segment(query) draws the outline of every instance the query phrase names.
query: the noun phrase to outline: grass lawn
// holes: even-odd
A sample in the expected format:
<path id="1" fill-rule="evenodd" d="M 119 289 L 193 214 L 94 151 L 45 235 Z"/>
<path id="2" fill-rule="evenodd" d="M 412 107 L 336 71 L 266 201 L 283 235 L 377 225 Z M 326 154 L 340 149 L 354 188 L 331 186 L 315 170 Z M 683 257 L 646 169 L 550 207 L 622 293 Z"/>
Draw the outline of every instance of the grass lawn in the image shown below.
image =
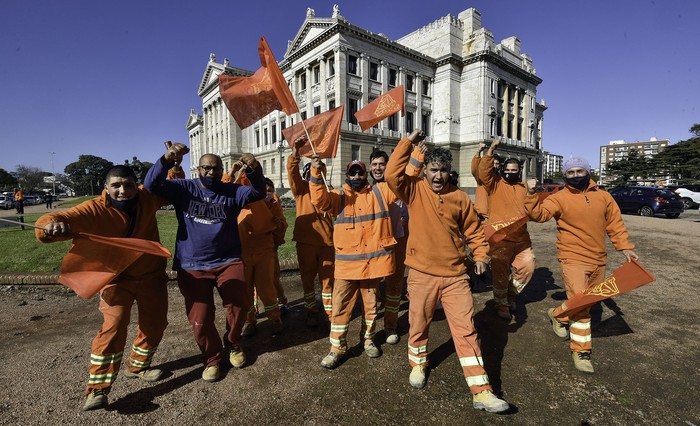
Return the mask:
<path id="1" fill-rule="evenodd" d="M 0 273 L 14 272 L 19 273 L 60 273 L 60 267 L 63 257 L 68 251 L 71 245 L 70 241 L 45 244 L 36 240 L 33 228 L 28 228 L 23 231 L 18 227 L 0 228 Z M 174 253 L 177 222 L 174 210 L 159 212 L 157 216 L 161 242 L 166 247 Z M 295 209 L 283 209 L 289 225 L 286 235 L 286 243 L 279 248 L 279 259 L 292 259 L 296 258 L 295 242 L 291 241 L 295 217 Z M 34 223 L 42 214 L 26 214 L 25 223 Z M 168 260 L 168 270 L 172 265 L 172 259 Z M 63 203 L 60 207 L 67 207 Z"/>

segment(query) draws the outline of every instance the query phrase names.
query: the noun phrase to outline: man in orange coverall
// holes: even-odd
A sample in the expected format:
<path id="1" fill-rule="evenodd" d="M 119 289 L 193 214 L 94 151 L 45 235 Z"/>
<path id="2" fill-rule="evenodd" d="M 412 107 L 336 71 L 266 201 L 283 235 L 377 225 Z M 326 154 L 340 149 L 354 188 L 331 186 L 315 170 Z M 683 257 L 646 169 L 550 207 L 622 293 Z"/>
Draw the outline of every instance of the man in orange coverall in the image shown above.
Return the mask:
<path id="1" fill-rule="evenodd" d="M 465 378 L 473 396 L 473 407 L 491 412 L 503 412 L 509 409 L 509 403 L 494 396 L 484 367 L 473 321 L 473 303 L 465 261 L 467 244 L 473 253 L 476 273 L 481 274 L 485 271 L 488 249 L 482 227 L 468 195 L 449 183 L 452 155 L 447 149 L 439 147 L 430 149 L 425 155 L 424 178 L 410 177 L 405 172 L 413 145 L 425 139 L 425 133 L 416 129 L 409 137 L 401 140 L 390 158 L 385 174 L 386 184 L 407 204 L 412 225 L 408 238 L 405 264 L 411 268 L 408 275 L 409 323 L 408 359 L 412 369 L 408 381 L 413 387 L 422 388 L 426 383 L 428 334 L 437 303 L 441 302 L 449 324 L 456 351 L 459 357 Z"/>
<path id="2" fill-rule="evenodd" d="M 525 206 L 530 219 L 537 222 L 545 222 L 555 217 L 557 224 L 557 256 L 562 272 L 567 298 L 583 291 L 591 285 L 604 280 L 607 261 L 605 238 L 607 234 L 615 248 L 629 260 L 638 258 L 631 243 L 617 203 L 608 192 L 600 189 L 594 181 L 590 179 L 590 164 L 582 158 L 571 157 L 564 162 L 563 169 L 565 188 L 541 201 L 535 192 L 536 182 L 533 178 L 527 182 L 528 194 L 525 199 Z M 570 348 L 575 369 L 587 373 L 593 373 L 594 369 L 591 360 L 592 340 L 591 342 L 590 307 L 578 312 L 561 321 L 554 317 L 560 313 L 561 307 L 548 309 L 547 314 L 555 334 L 562 338 L 570 337 Z"/>
<path id="3" fill-rule="evenodd" d="M 168 295 L 166 286 L 168 278 L 165 272 L 166 259 L 145 253 L 100 292 L 99 309 L 103 316 L 102 327 L 93 341 L 90 358 L 89 381 L 85 392 L 87 398 L 82 409 L 89 410 L 104 408 L 107 404 L 107 396 L 119 371 L 123 355 L 132 305 L 136 301 L 138 305 L 138 331 L 130 352 L 125 375 L 131 378 L 140 378 L 146 381 L 158 381 L 163 375 L 163 371 L 151 367 L 151 360 L 160 342 L 167 324 Z M 159 241 L 159 236 L 155 214 L 161 206 L 169 204 L 169 202 L 138 187 L 135 173 L 128 166 L 118 165 L 110 169 L 106 174 L 105 187 L 100 197 L 84 202 L 63 212 L 49 213 L 39 218 L 35 225 L 45 228 L 36 232 L 37 239 L 42 242 L 52 242 L 70 239 L 75 233 L 84 232 L 111 237 L 129 237 Z"/>
<path id="4" fill-rule="evenodd" d="M 497 315 L 507 321 L 512 320 L 511 310 L 516 310 L 515 299 L 532 278 L 536 266 L 534 254 L 526 223 L 510 229 L 506 237 L 497 243 L 491 243 L 490 248 L 493 294 Z M 517 159 L 512 158 L 505 160 L 502 164 L 500 175 L 493 172 L 494 151 L 500 143 L 500 140 L 494 140 L 479 166 L 479 178 L 488 195 L 488 215 L 487 223 L 491 224 L 526 216 L 523 200 L 527 190 L 522 180 L 520 164 Z"/>
<path id="5" fill-rule="evenodd" d="M 377 295 L 380 279 L 393 273 L 395 269 L 394 250 L 396 243 L 392 231 L 389 206 L 398 199 L 387 187 L 370 186 L 367 180 L 367 171 L 364 163 L 355 159 L 346 165 L 346 181 L 341 190 L 328 191 L 322 178 L 325 167 L 318 157 L 314 156 L 312 160 L 310 187 L 312 203 L 321 210 L 336 216 L 333 235 L 335 251 L 335 266 L 331 326 L 329 339 L 331 344 L 330 352 L 321 360 L 322 367 L 331 369 L 337 366 L 347 351 L 346 337 L 352 313 L 358 294 L 363 298 L 363 318 L 362 329 L 365 354 L 374 359 L 382 354 L 372 341 L 375 333 L 377 310 Z"/>
<path id="6" fill-rule="evenodd" d="M 321 211 L 312 204 L 309 186 L 310 170 L 310 162 L 305 166 L 303 176 L 299 170 L 300 159 L 299 150 L 307 141 L 307 137 L 302 137 L 293 142 L 292 152 L 287 161 L 287 169 L 289 184 L 296 203 L 296 215 L 293 238 L 296 243 L 296 250 L 304 297 L 305 310 L 307 314 L 306 325 L 313 328 L 318 325 L 319 310 L 316 304 L 315 279 L 318 274 L 321 285 L 321 295 L 324 312 L 324 319 L 326 324 L 330 324 L 332 309 L 332 295 L 334 280 L 334 273 L 335 251 L 333 245 L 333 222 L 330 214 Z"/>

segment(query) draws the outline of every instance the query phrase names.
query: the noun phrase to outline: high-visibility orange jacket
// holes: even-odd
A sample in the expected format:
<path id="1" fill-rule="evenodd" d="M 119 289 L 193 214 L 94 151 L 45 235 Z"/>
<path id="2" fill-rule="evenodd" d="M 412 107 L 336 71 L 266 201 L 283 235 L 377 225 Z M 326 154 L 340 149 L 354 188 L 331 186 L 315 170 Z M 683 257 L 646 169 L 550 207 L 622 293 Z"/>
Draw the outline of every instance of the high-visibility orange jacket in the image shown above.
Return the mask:
<path id="1" fill-rule="evenodd" d="M 14 197 L 15 201 L 23 201 L 25 198 L 23 192 L 20 190 L 18 190 L 18 191 L 14 193 Z"/>
<path id="2" fill-rule="evenodd" d="M 482 159 L 478 153 L 472 158 L 471 167 L 471 172 L 476 181 L 477 187 L 476 186 L 475 201 L 474 205 L 478 214 L 484 217 L 488 216 L 488 194 L 485 188 L 484 189 L 483 183 L 479 177 L 479 166 Z"/>
<path id="3" fill-rule="evenodd" d="M 316 246 L 333 246 L 333 222 L 330 214 L 322 212 L 312 204 L 309 183 L 303 179 L 299 171 L 300 157 L 296 157 L 289 155 L 287 162 L 287 167 L 288 179 L 291 190 L 295 200 L 296 208 L 296 216 L 295 225 L 293 233 L 293 240 L 299 243 L 308 244 Z"/>
<path id="4" fill-rule="evenodd" d="M 339 279 L 352 280 L 360 280 L 386 277 L 394 272 L 395 266 L 393 247 L 397 243 L 392 234 L 392 229 L 388 206 L 396 201 L 397 197 L 387 187 L 367 184 L 359 191 L 355 191 L 345 183 L 342 190 L 334 190 L 328 192 L 322 179 L 321 171 L 312 167 L 309 185 L 312 203 L 321 210 L 336 216 L 333 234 L 333 240 L 336 254 L 335 259 L 335 277 Z"/>
<path id="5" fill-rule="evenodd" d="M 244 251 L 256 251 L 262 249 L 277 248 L 276 241 L 280 239 L 284 242 L 284 234 L 287 228 L 287 224 L 283 214 L 281 206 L 273 199 L 269 205 L 263 200 L 256 201 L 245 206 L 241 211 L 238 217 L 239 234 L 242 246 Z M 277 217 L 279 221 L 284 225 L 279 229 L 273 218 Z"/>
<path id="6" fill-rule="evenodd" d="M 405 173 L 411 150 L 411 141 L 406 138 L 401 140 L 389 159 L 385 173 L 385 179 L 388 185 L 408 206 L 411 228 L 407 242 L 406 265 L 429 275 L 452 277 L 465 274 L 466 244 L 472 250 L 475 261 L 487 261 L 488 246 L 485 240 L 484 232 L 469 196 L 454 185 L 448 185 L 439 193 L 435 193 L 425 179 L 409 176 Z"/>
<path id="7" fill-rule="evenodd" d="M 608 192 L 598 188 L 592 180 L 584 192 L 568 186 L 541 201 L 537 194 L 525 196 L 525 206 L 531 220 L 542 223 L 555 217 L 557 224 L 557 238 L 558 260 L 574 260 L 596 265 L 603 265 L 607 263 L 605 238 L 607 233 L 616 250 L 632 250 L 635 246 L 628 240 L 629 236 L 616 202 Z"/>
<path id="8" fill-rule="evenodd" d="M 129 215 L 111 206 L 105 189 L 100 196 L 84 202 L 65 211 L 48 213 L 42 216 L 37 220 L 36 225 L 42 227 L 51 222 L 63 222 L 68 223 L 73 234 L 80 232 L 86 232 L 108 237 L 131 237 L 160 242 L 159 235 L 155 213 L 163 206 L 171 203 L 139 187 L 137 198 L 138 207 L 132 232 L 128 234 L 130 223 Z M 166 266 L 166 258 L 144 254 L 119 275 L 125 279 L 141 279 L 152 274 L 162 274 Z M 52 242 L 72 239 L 72 236 L 58 237 L 47 236 L 41 229 L 36 229 L 35 234 L 37 239 L 42 242 Z"/>
<path id="9" fill-rule="evenodd" d="M 481 160 L 479 167 L 479 177 L 488 195 L 488 223 L 493 223 L 507 220 L 526 215 L 524 204 L 524 197 L 528 193 L 524 183 L 520 182 L 514 184 L 510 184 L 501 177 L 493 172 L 493 156 L 485 155 Z M 530 243 L 530 239 L 526 223 L 517 228 L 509 231 L 503 242 L 509 242 Z"/>

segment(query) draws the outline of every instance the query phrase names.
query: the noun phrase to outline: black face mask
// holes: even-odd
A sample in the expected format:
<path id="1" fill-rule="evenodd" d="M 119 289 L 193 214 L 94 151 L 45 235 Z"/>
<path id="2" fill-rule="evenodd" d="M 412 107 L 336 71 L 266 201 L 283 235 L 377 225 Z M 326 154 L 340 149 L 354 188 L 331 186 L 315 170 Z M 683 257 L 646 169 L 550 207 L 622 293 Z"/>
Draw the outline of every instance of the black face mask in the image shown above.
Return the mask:
<path id="1" fill-rule="evenodd" d="M 360 190 L 367 184 L 367 179 L 355 180 L 346 179 L 345 182 L 346 183 L 355 191 L 359 191 Z"/>
<path id="2" fill-rule="evenodd" d="M 502 176 L 508 183 L 513 184 L 521 181 L 521 179 L 520 172 L 504 172 L 503 171 Z"/>
<path id="3" fill-rule="evenodd" d="M 132 215 L 135 213 L 137 205 L 137 198 L 135 197 L 129 200 L 123 201 L 116 200 L 112 198 L 108 193 L 107 195 L 111 205 L 115 208 L 130 215 Z"/>
<path id="4" fill-rule="evenodd" d="M 574 188 L 582 191 L 587 188 L 590 180 L 590 175 L 586 174 L 585 176 L 579 176 L 570 178 L 564 177 L 564 180 L 566 184 Z"/>
<path id="5" fill-rule="evenodd" d="M 205 188 L 212 189 L 221 184 L 221 180 L 217 178 L 213 177 L 201 177 L 200 175 L 200 181 Z"/>

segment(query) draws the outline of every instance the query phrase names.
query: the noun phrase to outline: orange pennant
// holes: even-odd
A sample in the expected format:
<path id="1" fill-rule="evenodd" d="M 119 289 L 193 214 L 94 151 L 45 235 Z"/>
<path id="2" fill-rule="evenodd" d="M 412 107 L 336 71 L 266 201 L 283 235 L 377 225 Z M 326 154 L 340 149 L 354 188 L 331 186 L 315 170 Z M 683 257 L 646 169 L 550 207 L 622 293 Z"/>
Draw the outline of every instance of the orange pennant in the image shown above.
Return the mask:
<path id="1" fill-rule="evenodd" d="M 304 124 L 309 132 L 310 140 L 314 147 L 317 154 L 322 158 L 335 158 L 337 151 L 340 133 L 340 126 L 343 118 L 344 106 L 341 106 L 314 116 L 304 121 Z M 294 141 L 305 134 L 304 128 L 302 123 L 298 123 L 293 126 L 282 130 L 284 137 L 290 145 L 293 145 Z M 312 146 L 308 143 L 299 149 L 299 156 L 311 157 L 313 154 Z"/>
<path id="2" fill-rule="evenodd" d="M 655 281 L 654 277 L 636 261 L 632 260 L 631 262 L 626 262 L 616 270 L 607 278 L 603 281 L 592 285 L 582 292 L 576 294 L 561 305 L 561 312 L 555 316 L 560 318 L 565 317 L 592 305 L 602 300 L 622 294 L 626 293 L 634 289 Z"/>
<path id="3" fill-rule="evenodd" d="M 368 104 L 363 108 L 354 114 L 363 132 L 386 118 L 399 111 L 404 115 L 404 86 L 401 85 L 387 92 Z"/>
<path id="4" fill-rule="evenodd" d="M 487 242 L 491 244 L 495 244 L 503 240 L 511 232 L 519 228 L 528 221 L 528 216 L 521 216 L 502 221 L 484 224 L 484 231 Z"/>

